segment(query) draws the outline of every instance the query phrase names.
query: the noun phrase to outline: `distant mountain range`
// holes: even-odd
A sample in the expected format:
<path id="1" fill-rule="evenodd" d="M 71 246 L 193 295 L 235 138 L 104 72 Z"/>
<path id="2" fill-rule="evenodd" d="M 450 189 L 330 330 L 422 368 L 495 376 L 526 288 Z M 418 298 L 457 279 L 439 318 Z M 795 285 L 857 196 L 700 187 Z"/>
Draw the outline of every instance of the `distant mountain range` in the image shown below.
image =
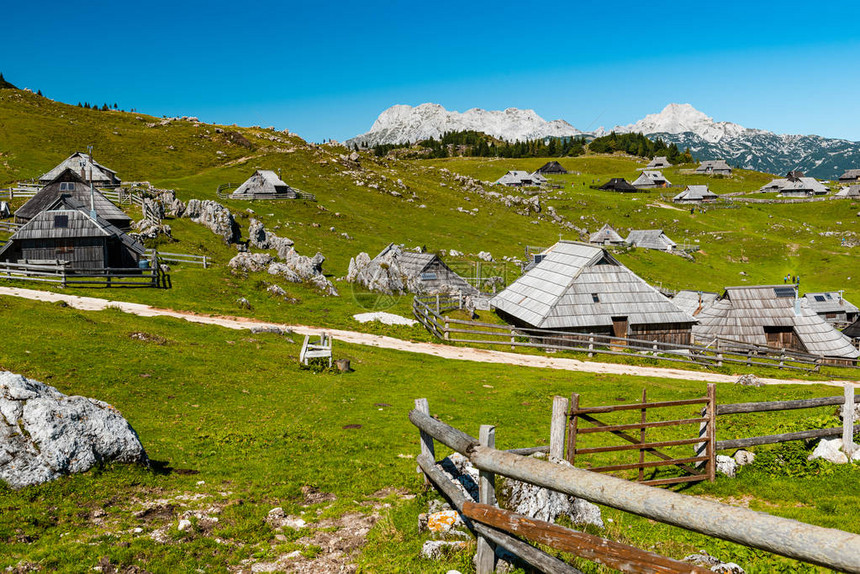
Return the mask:
<path id="1" fill-rule="evenodd" d="M 813 177 L 828 179 L 836 178 L 847 169 L 860 168 L 860 143 L 811 135 L 783 135 L 763 130 L 747 128 L 731 122 L 717 122 L 688 104 L 669 104 L 659 113 L 649 115 L 633 124 L 612 128 L 617 133 L 642 133 L 651 138 L 661 138 L 667 143 L 676 143 L 682 150 L 689 147 L 696 160 L 724 159 L 733 166 L 778 174 L 798 169 Z M 582 132 L 564 120 L 546 121 L 532 110 L 509 109 L 502 111 L 489 111 L 475 108 L 462 113 L 448 110 L 437 104 L 423 104 L 418 106 L 396 105 L 382 112 L 368 132 L 346 141 L 347 145 L 374 146 L 379 144 L 412 143 L 433 137 L 438 139 L 445 132 L 473 130 L 509 141 L 571 136 L 599 137 L 609 132 L 603 128 L 590 132 Z"/>

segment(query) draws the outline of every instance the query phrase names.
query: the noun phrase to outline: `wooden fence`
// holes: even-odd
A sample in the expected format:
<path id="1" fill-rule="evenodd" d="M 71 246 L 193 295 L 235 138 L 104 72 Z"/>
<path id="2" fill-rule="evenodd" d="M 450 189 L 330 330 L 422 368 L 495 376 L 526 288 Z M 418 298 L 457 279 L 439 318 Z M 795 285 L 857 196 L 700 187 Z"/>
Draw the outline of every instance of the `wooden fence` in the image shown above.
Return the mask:
<path id="1" fill-rule="evenodd" d="M 10 221 L 0 221 L 0 231 L 6 231 L 4 232 L 14 233 L 24 225 Z"/>
<path id="2" fill-rule="evenodd" d="M 112 202 L 119 205 L 126 204 L 143 205 L 143 197 L 140 193 L 121 187 L 108 189 L 96 187 L 95 189 Z M 31 198 L 37 194 L 44 186 L 37 183 L 27 183 L 21 182 L 14 187 L 0 191 L 0 198 L 4 197 L 8 199 L 23 198 Z"/>
<path id="3" fill-rule="evenodd" d="M 169 287 L 169 278 L 161 272 L 160 267 L 157 262 L 157 258 L 153 258 L 150 269 L 132 268 L 110 268 L 79 270 L 69 269 L 67 262 L 59 262 L 48 264 L 28 264 L 0 262 L 0 279 L 53 283 L 63 286 L 147 287 Z"/>
<path id="4" fill-rule="evenodd" d="M 212 263 L 208 256 L 204 255 L 173 253 L 158 251 L 151 249 L 147 249 L 145 254 L 149 257 L 156 253 L 159 261 L 170 263 L 185 263 L 195 265 L 201 265 L 205 270 Z"/>
<path id="5" fill-rule="evenodd" d="M 413 299 L 413 315 L 431 334 L 444 341 L 469 344 L 508 346 L 513 350 L 520 348 L 535 348 L 547 351 L 567 351 L 585 353 L 591 358 L 595 355 L 638 356 L 669 362 L 691 364 L 709 367 L 719 367 L 732 364 L 775 368 L 808 372 L 820 372 L 821 365 L 832 359 L 786 349 L 752 345 L 717 338 L 707 345 L 686 345 L 634 338 L 619 338 L 609 335 L 518 327 L 506 324 L 497 324 L 451 318 L 442 313 L 463 308 L 464 296 L 437 295 L 433 296 L 418 296 Z M 858 368 L 850 365 L 839 365 L 843 368 Z"/>
<path id="6" fill-rule="evenodd" d="M 627 545 L 528 517 L 496 507 L 495 476 L 499 475 L 580 498 L 684 529 L 844 572 L 860 573 L 860 535 L 824 528 L 637 483 L 575 467 L 556 464 L 551 458 L 564 450 L 564 411 L 558 397 L 554 402 L 550 436 L 550 460 L 541 460 L 495 448 L 496 427 L 482 424 L 478 440 L 430 416 L 427 399 L 417 399 L 408 419 L 419 429 L 421 453 L 416 459 L 428 485 L 432 485 L 467 519 L 466 524 L 477 537 L 476 574 L 489 574 L 496 567 L 493 546 L 502 547 L 541 572 L 571 574 L 580 572 L 566 562 L 524 541 L 539 543 L 624 572 L 647 573 L 707 573 L 711 570 L 662 556 Z M 479 471 L 478 501 L 465 494 L 435 463 L 435 440 L 467 457 Z"/>

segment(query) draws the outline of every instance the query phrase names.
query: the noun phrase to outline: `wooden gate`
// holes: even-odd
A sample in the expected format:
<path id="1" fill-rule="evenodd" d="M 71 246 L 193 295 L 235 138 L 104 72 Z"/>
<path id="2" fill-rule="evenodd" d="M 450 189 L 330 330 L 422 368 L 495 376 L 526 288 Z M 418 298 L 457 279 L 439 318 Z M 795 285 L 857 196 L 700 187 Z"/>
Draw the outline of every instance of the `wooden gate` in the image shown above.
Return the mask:
<path id="1" fill-rule="evenodd" d="M 709 384 L 706 397 L 671 401 L 647 402 L 647 391 L 643 390 L 641 403 L 590 407 L 581 407 L 579 394 L 572 394 L 568 417 L 567 450 L 567 460 L 574 465 L 578 455 L 626 451 L 638 452 L 638 460 L 629 463 L 598 466 L 587 469 L 594 472 L 612 472 L 638 469 L 637 481 L 652 485 L 662 485 L 705 480 L 713 481 L 715 474 L 715 384 Z M 648 440 L 648 429 L 698 424 L 696 431 L 690 433 L 694 437 L 669 440 Z M 649 416 L 647 412 L 687 405 L 704 405 L 698 416 L 682 419 L 660 420 L 659 416 Z M 582 434 L 609 433 L 623 440 L 627 444 L 591 447 L 581 447 Z M 675 466 L 684 472 L 684 476 L 659 479 L 645 479 L 645 469 L 656 469 L 667 466 Z M 603 422 L 599 415 L 626 411 L 639 414 L 638 421 L 620 424 Z M 666 446 L 695 445 L 694 456 L 686 457 L 673 456 L 665 452 Z M 646 460 L 647 454 L 658 460 Z"/>

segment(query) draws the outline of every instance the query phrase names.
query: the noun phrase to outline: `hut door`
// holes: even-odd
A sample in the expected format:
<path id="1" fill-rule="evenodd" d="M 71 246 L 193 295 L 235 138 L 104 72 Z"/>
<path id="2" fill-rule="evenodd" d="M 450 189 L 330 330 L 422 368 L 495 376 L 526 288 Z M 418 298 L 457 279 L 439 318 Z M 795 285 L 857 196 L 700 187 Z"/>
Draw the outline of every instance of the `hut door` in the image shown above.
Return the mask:
<path id="1" fill-rule="evenodd" d="M 614 349 L 617 346 L 624 346 L 625 342 L 624 339 L 626 339 L 628 335 L 628 317 L 612 317 L 613 325 L 612 324 L 613 336 L 612 345 Z"/>
<path id="2" fill-rule="evenodd" d="M 794 348 L 794 336 L 792 327 L 765 327 L 764 329 L 766 334 L 767 346 L 777 348 Z"/>

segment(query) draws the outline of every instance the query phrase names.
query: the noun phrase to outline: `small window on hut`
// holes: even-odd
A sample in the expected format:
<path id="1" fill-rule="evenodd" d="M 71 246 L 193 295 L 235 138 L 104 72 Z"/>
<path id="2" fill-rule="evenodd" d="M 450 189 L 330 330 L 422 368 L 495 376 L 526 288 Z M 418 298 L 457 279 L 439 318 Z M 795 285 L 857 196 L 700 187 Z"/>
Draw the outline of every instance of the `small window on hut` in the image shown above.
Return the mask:
<path id="1" fill-rule="evenodd" d="M 69 219 L 67 215 L 54 215 L 54 228 L 68 228 Z"/>
<path id="2" fill-rule="evenodd" d="M 64 182 L 60 184 L 60 191 L 74 191 L 75 189 L 75 183 L 73 182 Z"/>
<path id="3" fill-rule="evenodd" d="M 596 293 L 592 293 L 591 295 L 593 302 L 598 303 L 596 302 L 600 302 L 599 295 Z"/>
<path id="4" fill-rule="evenodd" d="M 424 281 L 429 281 L 436 280 L 437 276 L 435 272 L 428 272 L 424 273 L 421 273 L 421 280 Z"/>

